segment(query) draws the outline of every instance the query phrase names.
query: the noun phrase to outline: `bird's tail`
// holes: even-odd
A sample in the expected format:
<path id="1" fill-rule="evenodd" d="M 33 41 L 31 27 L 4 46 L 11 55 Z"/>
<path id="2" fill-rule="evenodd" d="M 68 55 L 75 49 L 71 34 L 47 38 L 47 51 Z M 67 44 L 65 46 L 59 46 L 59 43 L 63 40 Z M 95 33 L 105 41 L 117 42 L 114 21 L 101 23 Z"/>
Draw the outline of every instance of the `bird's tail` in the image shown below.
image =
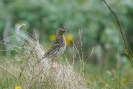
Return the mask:
<path id="1" fill-rule="evenodd" d="M 45 56 L 43 57 L 39 60 L 38 60 L 36 64 L 37 64 L 45 58 Z"/>

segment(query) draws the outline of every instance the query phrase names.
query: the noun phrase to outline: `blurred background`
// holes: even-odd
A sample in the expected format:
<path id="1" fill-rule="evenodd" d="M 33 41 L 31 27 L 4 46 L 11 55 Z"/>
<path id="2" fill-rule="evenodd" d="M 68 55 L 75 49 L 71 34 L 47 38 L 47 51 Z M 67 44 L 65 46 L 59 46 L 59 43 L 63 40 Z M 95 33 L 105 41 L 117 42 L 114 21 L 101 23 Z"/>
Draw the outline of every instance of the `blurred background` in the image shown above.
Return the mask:
<path id="1" fill-rule="evenodd" d="M 14 36 L 16 33 L 16 27 L 17 27 L 22 24 L 27 24 L 21 28 L 23 34 L 28 34 L 25 32 L 27 32 L 33 35 L 35 31 L 38 35 L 40 44 L 45 48 L 43 49 L 48 49 L 51 45 L 55 39 L 55 33 L 58 28 L 66 28 L 67 30 L 66 34 L 65 35 L 67 43 L 67 49 L 65 53 L 69 61 L 71 62 L 73 61 L 73 57 L 75 57 L 75 61 L 79 61 L 78 53 L 73 49 L 73 45 L 72 41 L 74 40 L 74 43 L 77 48 L 78 49 L 81 56 L 83 55 L 83 60 L 86 61 L 85 73 L 89 73 L 87 69 L 89 64 L 90 65 L 94 65 L 94 71 L 96 68 L 96 70 L 100 68 L 111 69 L 116 69 L 119 62 L 122 68 L 125 69 L 123 72 L 131 72 L 127 70 L 127 69 L 131 67 L 130 63 L 127 57 L 124 53 L 125 49 L 118 25 L 116 21 L 116 20 L 107 7 L 102 1 L 103 0 L 0 0 L 0 40 L 10 36 Z M 131 0 L 105 0 L 108 4 L 114 11 L 118 17 L 123 30 L 126 37 L 132 49 L 133 49 L 133 29 L 132 31 L 133 25 L 133 1 Z M 2 51 L 0 54 L 2 57 L 6 57 L 9 59 L 11 54 L 15 54 L 11 51 L 13 48 L 8 45 L 3 45 L 1 42 L 0 49 L 3 50 L 11 50 L 9 51 Z M 87 59 L 91 53 L 92 52 L 92 48 L 95 48 L 93 49 L 93 53 L 91 56 L 88 60 Z M 79 29 L 81 30 L 81 34 L 80 36 L 79 33 Z M 7 43 L 11 41 L 7 40 L 6 40 Z M 15 44 L 21 44 L 19 43 L 15 42 L 17 43 Z M 81 35 L 81 39 L 80 38 Z"/>

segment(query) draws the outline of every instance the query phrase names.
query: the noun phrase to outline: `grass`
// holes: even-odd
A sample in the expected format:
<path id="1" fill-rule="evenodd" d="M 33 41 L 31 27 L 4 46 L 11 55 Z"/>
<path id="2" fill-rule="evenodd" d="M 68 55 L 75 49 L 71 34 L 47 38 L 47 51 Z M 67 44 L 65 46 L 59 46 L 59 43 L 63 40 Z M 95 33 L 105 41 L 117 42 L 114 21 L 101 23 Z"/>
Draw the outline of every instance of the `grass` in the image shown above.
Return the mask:
<path id="1" fill-rule="evenodd" d="M 19 46 L 15 44 L 12 41 L 10 45 L 12 45 L 16 54 L 12 55 L 11 56 L 10 60 L 8 60 L 4 58 L 4 60 L 1 60 L 0 71 L 0 80 L 3 80 L 1 81 L 0 82 L 0 89 L 14 89 L 15 86 L 21 86 L 22 89 L 88 89 L 88 85 L 82 72 L 79 72 L 74 69 L 73 65 L 68 63 L 66 64 L 59 62 L 61 63 L 56 63 L 56 62 L 52 65 L 56 68 L 51 69 L 51 66 L 50 59 L 45 59 L 39 63 L 37 64 L 36 65 L 37 60 L 41 59 L 44 53 L 44 48 L 43 50 L 41 46 L 38 41 L 29 37 L 23 36 L 25 38 L 24 40 L 20 39 L 17 37 L 13 37 L 14 40 L 15 38 L 16 42 L 18 39 L 22 41 L 23 45 L 19 44 Z"/>
<path id="2" fill-rule="evenodd" d="M 95 65 L 88 61 L 83 61 L 83 56 L 84 52 L 79 52 L 82 51 L 81 31 L 81 29 L 79 33 L 80 37 L 81 49 L 79 50 L 78 49 L 74 43 L 73 51 L 78 54 L 79 60 L 80 61 L 75 61 L 75 60 L 71 63 L 68 62 L 67 58 L 63 58 L 67 61 L 63 62 L 55 62 L 54 65 L 55 69 L 51 69 L 51 64 L 50 59 L 45 59 L 39 63 L 37 64 L 36 65 L 37 60 L 41 59 L 44 53 L 45 53 L 44 50 L 39 43 L 39 42 L 37 38 L 39 37 L 35 36 L 34 39 L 26 35 L 22 35 L 18 33 L 21 37 L 17 37 L 15 36 L 9 37 L 10 41 L 12 39 L 14 40 L 9 43 L 11 44 L 3 44 L 5 45 L 9 45 L 13 47 L 12 51 L 16 54 L 12 54 L 11 52 L 10 59 L 6 59 L 4 56 L 0 62 L 0 89 L 14 89 L 15 86 L 21 86 L 22 89 L 132 89 L 133 85 L 132 80 L 133 76 L 133 72 L 130 64 L 124 57 L 120 56 L 118 51 L 118 57 L 116 63 L 112 66 L 109 61 L 105 62 L 104 64 L 96 65 Z M 93 54 L 93 50 L 92 48 L 92 52 L 88 58 Z M 72 59 L 75 59 L 74 55 Z"/>

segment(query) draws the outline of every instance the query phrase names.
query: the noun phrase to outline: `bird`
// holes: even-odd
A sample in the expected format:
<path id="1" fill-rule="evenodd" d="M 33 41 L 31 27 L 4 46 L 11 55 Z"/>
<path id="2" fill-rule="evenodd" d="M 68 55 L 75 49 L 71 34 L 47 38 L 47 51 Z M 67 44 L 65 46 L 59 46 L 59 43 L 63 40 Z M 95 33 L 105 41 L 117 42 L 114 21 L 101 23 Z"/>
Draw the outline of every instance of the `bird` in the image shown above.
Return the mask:
<path id="1" fill-rule="evenodd" d="M 63 28 L 59 28 L 56 32 L 56 39 L 53 44 L 50 48 L 50 49 L 47 50 L 43 56 L 42 59 L 41 59 L 38 61 L 36 62 L 38 63 L 44 59 L 45 58 L 52 58 L 50 59 L 55 58 L 56 58 L 61 55 L 63 54 L 66 49 L 66 41 L 65 40 L 64 33 L 67 31 Z"/>

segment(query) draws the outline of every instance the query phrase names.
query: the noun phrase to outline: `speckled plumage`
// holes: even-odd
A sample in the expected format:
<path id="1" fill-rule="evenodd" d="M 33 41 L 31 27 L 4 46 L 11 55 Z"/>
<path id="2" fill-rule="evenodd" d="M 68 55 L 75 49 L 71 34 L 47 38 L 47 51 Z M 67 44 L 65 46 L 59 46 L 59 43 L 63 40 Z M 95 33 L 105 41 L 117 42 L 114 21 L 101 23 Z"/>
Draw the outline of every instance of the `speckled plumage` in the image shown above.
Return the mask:
<path id="1" fill-rule="evenodd" d="M 56 32 L 56 40 L 55 41 L 49 50 L 47 50 L 43 57 L 41 57 L 43 58 L 36 63 L 38 63 L 45 58 L 53 58 L 57 57 L 62 54 L 63 54 L 66 48 L 66 42 L 63 34 L 67 31 L 66 30 L 62 28 L 59 28 Z"/>

